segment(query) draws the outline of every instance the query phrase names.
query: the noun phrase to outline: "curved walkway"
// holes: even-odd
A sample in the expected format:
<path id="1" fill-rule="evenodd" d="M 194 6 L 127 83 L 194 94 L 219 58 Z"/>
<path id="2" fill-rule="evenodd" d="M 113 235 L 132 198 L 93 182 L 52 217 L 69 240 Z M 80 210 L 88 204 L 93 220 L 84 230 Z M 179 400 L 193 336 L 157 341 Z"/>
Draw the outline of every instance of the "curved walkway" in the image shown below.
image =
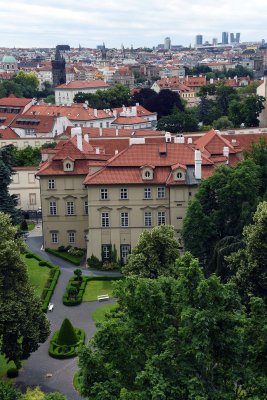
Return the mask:
<path id="1" fill-rule="evenodd" d="M 62 302 L 62 297 L 70 277 L 73 276 L 73 270 L 77 268 L 71 264 L 52 255 L 40 250 L 42 243 L 42 236 L 33 236 L 33 234 L 28 238 L 27 243 L 31 250 L 61 268 L 61 274 L 51 301 L 55 304 L 53 312 L 48 312 L 47 315 L 51 323 L 51 335 L 44 344 L 40 345 L 39 349 L 31 355 L 24 365 L 15 383 L 23 390 L 28 386 L 40 386 L 44 392 L 59 391 L 66 395 L 68 400 L 81 400 L 82 398 L 74 389 L 72 383 L 74 374 L 77 369 L 77 358 L 64 360 L 59 360 L 49 357 L 48 352 L 49 342 L 52 335 L 60 326 L 64 318 L 69 318 L 74 326 L 80 327 L 84 329 L 86 333 L 86 340 L 90 339 L 95 331 L 95 325 L 92 319 L 92 314 L 95 309 L 103 305 L 96 301 L 92 302 L 85 302 L 78 306 L 72 307 L 65 307 Z M 83 270 L 83 275 L 99 276 L 104 275 L 117 276 L 121 274 L 111 272 Z M 105 304 L 113 303 L 115 300 L 108 300 Z M 53 375 L 47 378 L 47 374 Z"/>

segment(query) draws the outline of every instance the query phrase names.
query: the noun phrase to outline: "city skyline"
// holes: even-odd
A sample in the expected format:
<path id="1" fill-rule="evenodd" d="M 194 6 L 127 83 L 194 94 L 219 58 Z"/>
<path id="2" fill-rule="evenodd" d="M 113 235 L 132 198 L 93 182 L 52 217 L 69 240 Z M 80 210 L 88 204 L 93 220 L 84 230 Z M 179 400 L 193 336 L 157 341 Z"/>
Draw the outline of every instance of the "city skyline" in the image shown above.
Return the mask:
<path id="1" fill-rule="evenodd" d="M 195 0 L 193 5 L 183 0 L 167 0 L 163 3 L 158 0 L 147 0 L 144 4 L 139 1 L 129 0 L 113 2 L 109 0 L 104 0 L 100 3 L 95 0 L 85 4 L 76 3 L 72 0 L 58 0 L 56 6 L 53 0 L 45 0 L 39 5 L 33 0 L 15 0 L 11 3 L 0 0 L 1 12 L 0 47 L 54 47 L 59 43 L 68 43 L 72 47 L 78 47 L 79 43 L 84 47 L 93 48 L 104 41 L 107 47 L 120 47 L 121 43 L 128 47 L 140 47 L 147 46 L 152 47 L 164 42 L 164 37 L 170 37 L 172 44 L 194 45 L 196 34 L 201 33 L 205 39 L 210 41 L 214 38 L 218 38 L 220 43 L 221 32 L 241 32 L 242 41 L 260 41 L 266 37 L 265 18 L 267 11 L 267 2 L 263 0 L 258 0 L 257 8 L 253 8 L 249 0 L 238 0 L 234 2 L 227 0 L 215 7 L 212 0 Z"/>

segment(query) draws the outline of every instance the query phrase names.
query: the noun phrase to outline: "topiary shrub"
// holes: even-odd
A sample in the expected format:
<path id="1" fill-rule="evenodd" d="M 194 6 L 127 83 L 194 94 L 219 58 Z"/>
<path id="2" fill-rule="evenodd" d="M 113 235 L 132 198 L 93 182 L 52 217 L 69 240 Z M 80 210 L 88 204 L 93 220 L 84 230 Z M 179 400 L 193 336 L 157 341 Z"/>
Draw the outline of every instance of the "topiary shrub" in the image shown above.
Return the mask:
<path id="1" fill-rule="evenodd" d="M 17 368 L 10 368 L 8 369 L 6 374 L 8 378 L 16 378 L 18 376 L 19 372 Z"/>
<path id="2" fill-rule="evenodd" d="M 28 225 L 26 220 L 24 219 L 23 219 L 20 224 L 20 230 L 24 231 L 28 231 Z"/>
<path id="3" fill-rule="evenodd" d="M 70 321 L 66 318 L 63 322 L 60 328 L 58 335 L 57 344 L 62 346 L 63 345 L 75 345 L 73 344 L 77 343 L 78 339 L 74 329 Z"/>
<path id="4" fill-rule="evenodd" d="M 58 247 L 58 251 L 60 252 L 64 252 L 65 250 L 65 246 L 62 245 Z"/>
<path id="5" fill-rule="evenodd" d="M 39 266 L 44 267 L 48 267 L 49 269 L 49 264 L 45 261 L 39 261 Z"/>
<path id="6" fill-rule="evenodd" d="M 68 358 L 76 356 L 80 345 L 84 343 L 85 339 L 85 333 L 82 329 L 78 328 L 74 328 L 69 320 L 65 319 L 62 324 L 59 330 L 55 332 L 50 342 L 49 351 L 49 355 L 55 358 L 61 359 Z"/>
<path id="7" fill-rule="evenodd" d="M 34 254 L 30 253 L 28 253 L 24 256 L 27 258 L 34 258 Z"/>

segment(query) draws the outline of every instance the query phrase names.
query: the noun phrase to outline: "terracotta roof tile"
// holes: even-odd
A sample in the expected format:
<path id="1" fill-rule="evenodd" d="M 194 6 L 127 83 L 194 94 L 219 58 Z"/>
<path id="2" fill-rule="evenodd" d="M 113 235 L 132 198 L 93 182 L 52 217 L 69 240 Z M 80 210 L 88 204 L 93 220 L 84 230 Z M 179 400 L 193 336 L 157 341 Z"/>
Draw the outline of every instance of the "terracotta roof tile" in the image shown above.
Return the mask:
<path id="1" fill-rule="evenodd" d="M 76 89 L 76 90 L 80 89 L 84 89 L 89 88 L 87 89 L 94 88 L 107 88 L 110 86 L 102 80 L 74 80 L 76 81 L 71 81 L 67 83 L 58 86 L 54 89 Z"/>

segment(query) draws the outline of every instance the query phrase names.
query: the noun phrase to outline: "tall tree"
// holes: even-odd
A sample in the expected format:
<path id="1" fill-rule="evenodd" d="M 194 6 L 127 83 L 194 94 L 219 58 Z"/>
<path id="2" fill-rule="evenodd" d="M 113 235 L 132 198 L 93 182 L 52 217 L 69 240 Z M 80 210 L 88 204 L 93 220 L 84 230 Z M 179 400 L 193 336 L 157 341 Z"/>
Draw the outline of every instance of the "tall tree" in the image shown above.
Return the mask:
<path id="1" fill-rule="evenodd" d="M 128 275 L 135 275 L 143 277 L 156 278 L 159 276 L 164 275 L 169 276 L 174 274 L 175 261 L 179 255 L 178 244 L 174 236 L 174 228 L 169 225 L 161 225 L 149 230 L 145 230 L 140 236 L 138 243 L 129 256 L 127 263 L 123 269 L 123 272 Z"/>
<path id="2" fill-rule="evenodd" d="M 214 272 L 217 267 L 212 264 L 215 246 L 219 241 L 228 236 L 237 236 L 241 234 L 245 225 L 251 221 L 257 205 L 258 199 L 260 179 L 259 167 L 251 160 L 245 160 L 233 168 L 225 166 L 220 166 L 214 174 L 209 178 L 202 182 L 193 200 L 189 205 L 183 225 L 182 234 L 186 250 L 190 251 L 201 260 L 207 274 Z"/>
<path id="3" fill-rule="evenodd" d="M 267 306 L 267 203 L 266 201 L 259 204 L 253 218 L 253 223 L 245 227 L 243 232 L 244 238 L 244 249 L 240 250 L 228 257 L 228 262 L 235 275 L 232 279 L 236 282 L 242 296 L 247 304 L 251 295 L 263 298 Z"/>
<path id="4" fill-rule="evenodd" d="M 18 211 L 16 210 L 17 200 L 15 195 L 10 195 L 8 189 L 9 186 L 12 181 L 12 176 L 14 173 L 12 168 L 15 164 L 14 151 L 13 145 L 9 145 L 1 148 L 0 151 L 0 212 L 9 213 L 12 217 L 12 222 L 17 223 L 19 219 L 18 215 Z"/>
<path id="5" fill-rule="evenodd" d="M 94 337 L 81 351 L 79 357 L 81 385 L 81 393 L 89 400 L 142 400 L 159 399 L 178 400 L 201 399 L 214 400 L 223 399 L 232 400 L 237 399 L 237 392 L 246 385 L 246 390 L 253 389 L 256 396 L 260 394 L 262 380 L 264 373 L 261 363 L 264 357 L 264 348 L 260 346 L 265 337 L 264 325 L 259 321 L 259 331 L 257 337 L 257 351 L 249 337 L 248 325 L 251 329 L 252 320 L 247 319 L 235 287 L 232 283 L 222 284 L 215 275 L 205 279 L 197 260 L 187 253 L 177 260 L 178 279 L 170 277 L 161 277 L 156 280 L 141 278 L 127 278 L 119 283 L 115 291 L 119 306 L 113 311 L 99 328 Z M 254 363 L 250 363 L 246 347 L 250 342 Z M 261 374 L 256 375 L 257 369 Z"/>
<path id="6" fill-rule="evenodd" d="M 199 129 L 197 120 L 196 115 L 188 110 L 183 111 L 185 112 L 181 112 L 178 110 L 174 110 L 173 114 L 163 117 L 158 121 L 157 126 L 157 130 L 164 130 L 172 133 L 189 132 L 193 132 L 198 130 Z"/>
<path id="7" fill-rule="evenodd" d="M 42 305 L 40 299 L 35 295 L 34 290 L 30 286 L 25 264 L 21 260 L 20 253 L 23 248 L 22 239 L 15 239 L 16 228 L 11 226 L 11 221 L 9 216 L 0 211 L 0 308 L 1 312 L 0 327 L 0 351 L 9 361 L 13 360 L 17 367 L 20 367 L 21 360 L 28 358 L 30 354 L 38 348 L 40 343 L 44 342 L 48 336 L 49 332 L 49 322 L 46 316 L 42 311 Z"/>
<path id="8" fill-rule="evenodd" d="M 260 141 L 253 142 L 250 149 L 244 153 L 245 158 L 253 160 L 259 167 L 260 169 L 260 182 L 259 195 L 265 199 L 266 199 L 267 195 L 267 142 L 264 136 L 258 140 Z"/>

